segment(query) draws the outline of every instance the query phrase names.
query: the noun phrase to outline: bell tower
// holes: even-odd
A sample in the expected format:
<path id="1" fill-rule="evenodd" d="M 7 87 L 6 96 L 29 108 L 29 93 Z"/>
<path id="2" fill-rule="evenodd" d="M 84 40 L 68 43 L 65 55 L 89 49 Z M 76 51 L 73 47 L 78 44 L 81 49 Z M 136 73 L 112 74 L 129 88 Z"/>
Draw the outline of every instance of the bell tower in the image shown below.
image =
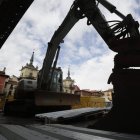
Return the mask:
<path id="1" fill-rule="evenodd" d="M 74 81 L 75 80 L 71 79 L 70 74 L 70 68 L 68 68 L 68 71 L 66 79 L 63 80 L 63 91 L 67 93 L 72 93 L 73 95 L 74 91 Z"/>
<path id="2" fill-rule="evenodd" d="M 20 78 L 23 79 L 25 78 L 30 79 L 37 79 L 38 71 L 38 67 L 34 67 L 33 63 L 34 61 L 34 51 L 31 56 L 29 64 L 27 63 L 24 67 L 23 65 L 21 69 L 20 72 L 21 70 Z"/>

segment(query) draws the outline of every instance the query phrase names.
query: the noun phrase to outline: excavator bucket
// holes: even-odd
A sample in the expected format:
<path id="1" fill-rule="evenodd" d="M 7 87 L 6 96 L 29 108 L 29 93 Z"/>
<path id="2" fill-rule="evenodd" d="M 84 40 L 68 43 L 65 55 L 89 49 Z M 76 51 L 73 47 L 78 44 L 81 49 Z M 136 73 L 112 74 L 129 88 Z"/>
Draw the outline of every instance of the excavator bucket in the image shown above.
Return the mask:
<path id="1" fill-rule="evenodd" d="M 80 96 L 78 95 L 76 95 L 65 93 L 42 91 L 36 91 L 34 92 L 27 93 L 32 95 L 28 96 L 29 97 L 31 96 L 32 98 L 17 99 L 12 101 L 9 101 L 5 103 L 4 112 L 5 115 L 16 115 L 14 114 L 21 116 L 28 116 L 40 113 L 52 112 L 54 111 L 67 110 L 72 108 L 72 105 L 79 104 L 80 102 Z M 25 98 L 25 93 L 24 96 Z M 33 96 L 35 97 L 32 97 Z"/>
<path id="2" fill-rule="evenodd" d="M 39 91 L 35 93 L 35 105 L 38 106 L 71 106 L 75 104 L 79 104 L 80 102 L 80 97 L 81 96 L 72 94 L 64 93 L 53 92 L 43 91 Z"/>

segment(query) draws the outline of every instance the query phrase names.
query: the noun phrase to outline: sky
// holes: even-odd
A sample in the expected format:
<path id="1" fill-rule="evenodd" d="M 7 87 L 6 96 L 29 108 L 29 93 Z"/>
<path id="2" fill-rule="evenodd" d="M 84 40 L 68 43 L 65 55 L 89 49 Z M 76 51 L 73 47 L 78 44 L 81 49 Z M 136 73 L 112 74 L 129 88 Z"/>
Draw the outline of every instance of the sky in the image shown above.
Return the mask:
<path id="1" fill-rule="evenodd" d="M 0 71 L 6 66 L 6 74 L 19 76 L 21 67 L 26 65 L 26 63 L 29 63 L 33 50 L 35 53 L 34 66 L 37 66 L 41 69 L 47 48 L 47 45 L 54 33 L 58 28 L 61 24 L 70 8 L 74 0 L 34 0 L 33 4 L 32 4 L 18 24 L 14 30 L 5 43 L 0 51 Z M 69 66 L 70 68 L 71 78 L 75 80 L 75 84 L 81 88 L 79 89 L 102 90 L 106 90 L 112 88 L 112 84 L 108 85 L 107 82 L 110 75 L 114 66 L 113 61 L 115 53 L 111 51 L 96 31 L 92 25 L 88 26 L 86 25 L 87 19 L 85 18 L 79 21 L 72 29 L 66 37 L 65 36 L 64 42 L 61 46 L 60 54 L 58 62 L 58 66 L 62 68 L 64 76 L 62 77 L 66 78 Z M 108 0 L 116 6 L 119 11 L 126 15 L 130 13 L 133 15 L 134 19 L 140 22 L 140 0 Z M 99 7 L 107 19 L 108 20 L 113 20 L 120 19 L 114 14 L 110 14 L 106 9 L 99 5 Z"/>

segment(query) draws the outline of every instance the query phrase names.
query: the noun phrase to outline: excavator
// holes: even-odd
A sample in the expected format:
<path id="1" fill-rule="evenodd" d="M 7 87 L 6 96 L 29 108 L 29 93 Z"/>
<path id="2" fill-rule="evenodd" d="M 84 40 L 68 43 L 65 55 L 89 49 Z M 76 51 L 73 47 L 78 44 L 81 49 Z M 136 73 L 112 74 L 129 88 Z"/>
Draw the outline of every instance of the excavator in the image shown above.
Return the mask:
<path id="1" fill-rule="evenodd" d="M 108 82 L 113 84 L 114 91 L 113 96 L 113 106 L 110 112 L 103 118 L 94 124 L 93 128 L 106 130 L 119 132 L 134 133 L 140 133 L 140 120 L 139 122 L 140 114 L 140 109 L 136 107 L 140 106 L 139 98 L 140 98 L 139 90 L 140 84 L 140 68 L 139 70 L 140 64 L 140 40 L 139 25 L 138 21 L 135 21 L 131 14 L 125 15 L 118 11 L 117 8 L 106 0 L 75 0 L 72 5 L 70 9 L 63 22 L 55 32 L 51 40 L 48 45 L 48 49 L 44 61 L 41 74 L 40 73 L 38 88 L 47 89 L 48 82 L 44 79 L 48 79 L 49 75 L 49 71 L 51 67 L 55 54 L 60 44 L 71 29 L 80 19 L 87 18 L 87 25 L 92 25 L 96 30 L 110 49 L 117 53 L 114 58 L 114 67 L 110 76 Z M 112 13 L 113 13 L 120 17 L 123 20 L 119 21 L 120 20 L 107 21 L 105 17 L 99 8 L 99 4 L 103 5 L 107 9 Z"/>
<path id="2" fill-rule="evenodd" d="M 138 21 L 135 21 L 131 14 L 125 15 L 118 11 L 116 7 L 106 0 L 75 0 L 70 8 L 70 9 L 63 22 L 55 32 L 48 44 L 48 48 L 46 54 L 41 71 L 40 71 L 37 82 L 37 90 L 34 97 L 37 104 L 42 105 L 47 97 L 48 93 L 46 92 L 51 92 L 51 85 L 54 73 L 56 69 L 56 65 L 60 48 L 60 45 L 63 41 L 65 37 L 72 28 L 80 19 L 87 18 L 87 25 L 92 25 L 96 30 L 110 49 L 117 53 L 114 58 L 114 68 L 112 69 L 112 73 L 109 78 L 108 83 L 112 83 L 114 88 L 113 99 L 113 106 L 110 112 L 103 118 L 94 124 L 92 128 L 120 132 L 133 133 L 140 134 L 140 108 L 139 110 L 140 102 L 139 103 L 140 96 L 139 92 L 140 82 L 140 68 L 139 70 L 140 64 L 140 42 L 139 25 Z M 121 21 L 117 20 L 107 21 L 105 17 L 102 13 L 99 7 L 99 4 L 103 5 L 106 9 L 120 17 Z M 27 100 L 29 101 L 22 103 L 28 105 L 29 105 L 31 101 Z M 53 95 L 61 95 L 59 93 Z M 8 110 L 6 108 L 6 113 Z"/>
<path id="3" fill-rule="evenodd" d="M 61 67 L 55 67 L 56 65 L 56 61 L 55 59 L 54 63 L 49 72 L 48 82 L 46 87 L 42 88 L 41 86 L 39 89 L 39 82 L 38 78 L 37 79 L 28 78 L 24 78 L 20 80 L 19 79 L 18 85 L 15 91 L 13 100 L 9 100 L 9 98 L 6 98 L 4 107 L 3 111 L 5 115 L 12 115 L 17 116 L 28 117 L 33 116 L 38 113 L 43 113 L 57 111 L 63 110 L 67 110 L 72 108 L 72 105 L 79 104 L 80 100 L 80 95 L 76 95 L 68 93 L 63 92 L 63 73 Z M 39 77 L 42 72 L 42 68 L 39 72 L 38 76 Z M 57 51 L 56 58 L 58 58 L 58 53 Z"/>
<path id="4" fill-rule="evenodd" d="M 5 98 L 4 113 L 5 115 L 12 114 L 26 115 L 28 116 L 32 115 L 36 113 L 54 111 L 61 110 L 70 109 L 73 104 L 81 102 L 80 101 L 80 96 L 69 94 L 64 93 L 63 90 L 63 73 L 61 69 L 62 68 L 56 68 L 57 61 L 59 53 L 60 48 L 59 46 L 53 59 L 52 57 L 48 60 L 49 66 L 52 58 L 54 61 L 52 67 L 49 67 L 49 70 L 45 71 L 45 73 L 49 73 L 49 75 L 48 79 L 42 79 L 38 78 L 38 80 L 26 79 L 24 79 L 20 80 L 18 86 L 14 95 L 14 100 L 8 100 L 8 98 Z M 21 1 L 13 0 L 14 1 L 6 0 L 0 0 L 0 16 L 1 14 L 0 21 L 0 49 L 4 43 L 15 27 L 24 14 L 31 4 L 32 4 L 33 0 L 19 0 Z M 46 80 L 47 85 L 40 85 L 41 80 Z M 41 71 L 40 69 L 39 76 L 43 71 L 43 67 Z M 47 58 L 47 53 L 46 56 Z"/>

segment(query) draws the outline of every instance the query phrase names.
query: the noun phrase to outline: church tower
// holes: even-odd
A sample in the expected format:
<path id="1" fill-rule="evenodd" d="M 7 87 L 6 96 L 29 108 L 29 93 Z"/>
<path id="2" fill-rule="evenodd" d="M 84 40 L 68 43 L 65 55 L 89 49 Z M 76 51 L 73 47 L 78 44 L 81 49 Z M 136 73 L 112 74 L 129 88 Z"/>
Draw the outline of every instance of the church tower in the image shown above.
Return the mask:
<path id="1" fill-rule="evenodd" d="M 68 71 L 66 79 L 63 80 L 63 91 L 67 93 L 71 93 L 74 94 L 74 81 L 75 80 L 71 79 L 70 74 L 70 68 L 68 68 Z"/>
<path id="2" fill-rule="evenodd" d="M 30 61 L 29 65 L 28 63 L 24 66 L 21 67 L 23 68 L 19 71 L 21 71 L 20 76 L 21 79 L 27 78 L 28 79 L 37 79 L 38 71 L 38 67 L 34 67 L 33 63 L 34 61 L 34 53 L 33 51 Z"/>

